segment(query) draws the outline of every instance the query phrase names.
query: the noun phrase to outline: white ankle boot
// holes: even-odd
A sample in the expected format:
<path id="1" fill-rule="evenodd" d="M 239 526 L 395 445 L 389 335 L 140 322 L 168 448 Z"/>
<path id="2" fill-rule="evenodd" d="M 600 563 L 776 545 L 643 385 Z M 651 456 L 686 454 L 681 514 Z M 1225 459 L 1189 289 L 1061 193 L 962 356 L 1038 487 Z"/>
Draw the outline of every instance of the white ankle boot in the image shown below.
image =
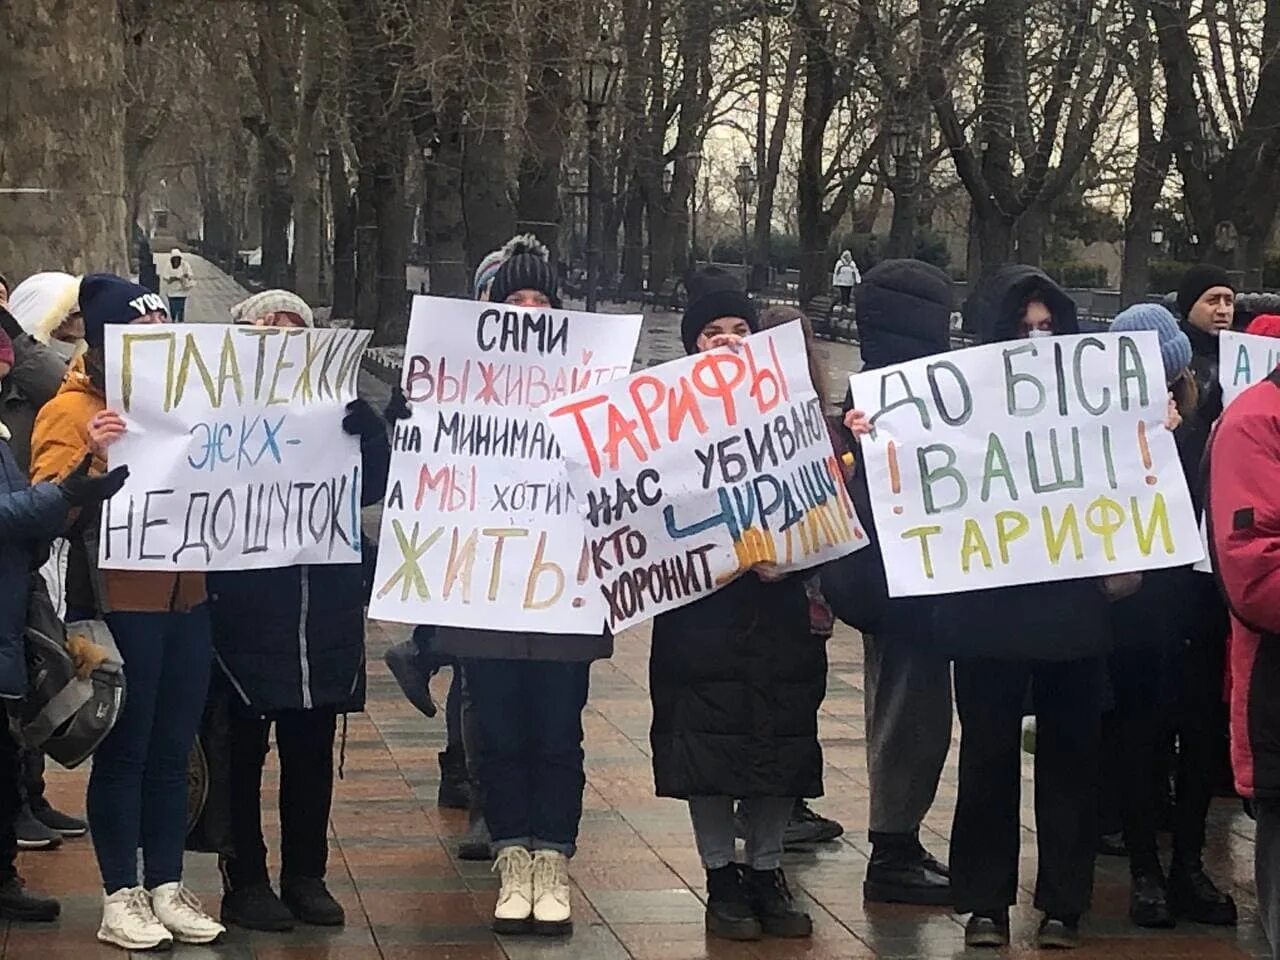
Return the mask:
<path id="1" fill-rule="evenodd" d="M 199 900 L 179 882 L 160 885 L 151 891 L 152 908 L 156 917 L 172 934 L 179 942 L 189 944 L 206 944 L 214 942 L 225 932 L 225 927 L 205 912 Z"/>
<path id="2" fill-rule="evenodd" d="M 122 889 L 105 897 L 102 921 L 97 936 L 100 941 L 132 951 L 142 951 L 166 948 L 172 944 L 173 937 L 169 930 L 160 922 L 153 911 L 151 899 L 142 887 Z"/>
<path id="3" fill-rule="evenodd" d="M 522 933 L 528 931 L 533 909 L 534 894 L 533 890 L 534 860 L 529 851 L 522 847 L 506 847 L 499 852 L 492 869 L 500 875 L 501 883 L 491 928 L 498 933 Z"/>
<path id="4" fill-rule="evenodd" d="M 568 862 L 564 854 L 549 850 L 539 850 L 533 856 L 533 924 L 535 932 L 544 935 L 562 935 L 572 932 Z"/>

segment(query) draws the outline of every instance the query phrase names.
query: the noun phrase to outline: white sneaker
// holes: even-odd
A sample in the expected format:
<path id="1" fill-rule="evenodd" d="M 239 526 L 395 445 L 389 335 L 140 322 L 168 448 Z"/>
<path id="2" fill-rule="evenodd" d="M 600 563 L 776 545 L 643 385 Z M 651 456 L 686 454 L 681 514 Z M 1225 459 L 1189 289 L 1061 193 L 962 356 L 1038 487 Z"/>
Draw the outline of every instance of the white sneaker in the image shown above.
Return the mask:
<path id="1" fill-rule="evenodd" d="M 561 935 L 570 933 L 572 929 L 567 857 L 558 851 L 539 850 L 533 856 L 533 924 L 535 932 L 545 935 Z"/>
<path id="2" fill-rule="evenodd" d="M 498 933 L 520 933 L 527 932 L 533 910 L 533 888 L 534 860 L 529 851 L 522 847 L 506 847 L 499 852 L 492 869 L 500 875 L 501 884 L 495 908 L 492 929 Z"/>
<path id="3" fill-rule="evenodd" d="M 216 941 L 225 931 L 225 927 L 205 912 L 199 900 L 180 882 L 162 884 L 151 891 L 151 903 L 156 917 L 172 934 L 175 940 L 188 944 L 207 944 Z"/>
<path id="4" fill-rule="evenodd" d="M 158 919 L 153 911 L 150 897 L 142 887 L 122 889 L 104 898 L 103 918 L 97 936 L 100 941 L 132 951 L 142 951 L 160 948 L 167 949 L 173 942 L 172 934 Z"/>

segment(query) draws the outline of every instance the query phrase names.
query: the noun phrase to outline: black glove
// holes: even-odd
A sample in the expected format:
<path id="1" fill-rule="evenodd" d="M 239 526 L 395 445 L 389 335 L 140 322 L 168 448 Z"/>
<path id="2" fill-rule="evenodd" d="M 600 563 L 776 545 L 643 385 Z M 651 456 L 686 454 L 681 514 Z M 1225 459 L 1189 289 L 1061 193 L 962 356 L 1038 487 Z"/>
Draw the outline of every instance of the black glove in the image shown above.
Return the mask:
<path id="1" fill-rule="evenodd" d="M 129 476 L 128 466 L 121 466 L 101 476 L 90 476 L 89 471 L 93 455 L 86 455 L 74 470 L 59 484 L 62 495 L 72 507 L 85 507 L 108 499 L 120 490 Z"/>
<path id="2" fill-rule="evenodd" d="M 393 426 L 396 421 L 410 419 L 412 414 L 408 404 L 407 398 L 399 386 L 395 386 L 383 414 L 384 419 Z"/>
<path id="3" fill-rule="evenodd" d="M 363 440 L 381 434 L 385 436 L 385 429 L 381 420 L 371 406 L 364 400 L 357 398 L 349 403 L 346 407 L 346 414 L 342 423 L 343 430 L 348 434 L 358 436 Z"/>

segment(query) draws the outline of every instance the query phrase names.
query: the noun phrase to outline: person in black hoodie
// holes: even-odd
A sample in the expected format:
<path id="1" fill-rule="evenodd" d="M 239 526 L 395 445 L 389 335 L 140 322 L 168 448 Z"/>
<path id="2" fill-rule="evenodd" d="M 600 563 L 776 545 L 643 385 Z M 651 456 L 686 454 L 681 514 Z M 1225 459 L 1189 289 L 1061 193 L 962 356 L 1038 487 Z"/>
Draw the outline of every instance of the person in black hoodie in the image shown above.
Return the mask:
<path id="1" fill-rule="evenodd" d="M 1078 922 L 1090 906 L 1097 835 L 1097 781 L 1106 656 L 1110 646 L 1109 611 L 1105 580 L 1076 579 L 948 594 L 935 598 L 936 638 L 955 659 L 955 696 L 961 727 L 959 786 L 950 850 L 951 881 L 956 912 L 972 914 L 965 929 L 967 945 L 999 947 L 1009 944 L 1008 908 L 1016 901 L 1021 838 L 1020 811 L 1020 725 L 1029 690 L 1038 724 L 1035 778 L 1038 866 L 1035 904 L 1044 914 L 1039 933 L 1040 946 L 1071 947 L 1078 945 Z M 1075 303 L 1043 273 L 1034 267 L 1012 266 L 997 271 L 982 289 L 978 302 L 982 343 L 1078 333 Z"/>
<path id="2" fill-rule="evenodd" d="M 933 802 L 951 741 L 952 723 L 951 673 L 948 658 L 939 652 L 933 639 L 932 598 L 888 599 L 886 586 L 864 565 L 883 562 L 868 549 L 826 566 L 822 586 L 841 617 L 864 633 L 865 695 L 864 712 L 870 797 L 869 838 L 872 848 L 864 885 L 865 900 L 941 906 L 951 904 L 952 894 L 947 867 L 931 856 L 919 842 L 919 827 Z M 866 274 L 856 296 L 864 371 L 946 352 L 950 346 L 950 318 L 953 301 L 951 280 L 936 267 L 913 259 L 882 262 Z M 855 457 L 854 502 L 868 501 L 862 457 Z M 869 600 L 855 595 L 877 579 L 877 595 Z M 869 506 L 859 514 L 870 519 Z"/>
<path id="3" fill-rule="evenodd" d="M 710 936 L 748 941 L 762 936 L 803 937 L 812 934 L 812 920 L 794 906 L 781 866 L 785 829 L 796 800 L 822 795 L 822 753 L 817 734 L 817 712 L 825 694 L 827 663 L 825 640 L 811 634 L 805 574 L 781 575 L 769 564 L 758 565 L 706 598 L 661 614 L 654 620 L 650 664 L 650 690 L 653 713 L 650 737 L 657 795 L 688 800 L 699 855 L 707 875 L 706 927 Z M 689 279 L 690 304 L 681 322 L 684 347 L 691 354 L 734 344 L 759 328 L 755 305 L 728 275 L 710 269 Z M 734 800 L 739 799 L 746 826 L 746 865 L 736 863 Z"/>

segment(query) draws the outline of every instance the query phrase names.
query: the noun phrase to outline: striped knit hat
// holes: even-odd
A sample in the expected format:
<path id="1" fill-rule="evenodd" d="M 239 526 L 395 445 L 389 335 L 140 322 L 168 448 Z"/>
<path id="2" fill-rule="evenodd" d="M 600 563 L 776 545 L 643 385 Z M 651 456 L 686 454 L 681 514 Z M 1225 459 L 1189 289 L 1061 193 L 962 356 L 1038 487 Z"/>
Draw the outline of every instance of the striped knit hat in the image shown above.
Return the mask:
<path id="1" fill-rule="evenodd" d="M 532 233 L 513 237 L 503 248 L 504 259 L 493 280 L 490 290 L 490 301 L 501 304 L 513 293 L 526 289 L 539 291 L 547 296 L 553 307 L 559 308 L 561 303 L 558 291 L 558 280 L 547 249 Z"/>
<path id="2" fill-rule="evenodd" d="M 282 312 L 294 314 L 300 318 L 304 326 L 309 328 L 314 326 L 314 318 L 312 310 L 301 297 L 289 291 L 280 289 L 270 289 L 255 294 L 231 307 L 230 314 L 233 322 L 239 324 L 247 324 L 273 313 Z"/>

